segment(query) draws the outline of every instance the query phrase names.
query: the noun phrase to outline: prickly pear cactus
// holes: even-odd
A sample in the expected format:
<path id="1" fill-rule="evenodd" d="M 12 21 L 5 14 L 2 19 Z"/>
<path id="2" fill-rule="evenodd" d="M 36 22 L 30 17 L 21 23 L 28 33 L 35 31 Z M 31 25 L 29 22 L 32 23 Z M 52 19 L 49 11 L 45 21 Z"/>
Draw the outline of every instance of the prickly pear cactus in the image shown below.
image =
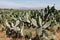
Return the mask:
<path id="1" fill-rule="evenodd" d="M 37 38 L 37 35 L 39 39 L 36 40 L 51 40 L 55 39 L 55 33 L 58 27 L 59 27 L 58 24 L 60 24 L 60 20 L 59 22 L 60 16 L 57 10 L 55 9 L 54 11 L 52 6 L 52 8 L 49 8 L 49 5 L 47 8 L 39 10 L 6 10 L 8 11 L 3 10 L 3 12 L 1 9 L 0 14 L 0 23 L 2 23 L 4 25 L 6 30 L 9 31 L 6 33 L 10 36 L 14 34 L 15 34 L 16 39 L 18 36 L 17 34 L 21 34 L 19 35 L 25 38 L 32 39 Z M 2 29 L 1 27 L 0 30 Z M 4 19 L 5 19 L 5 20 L 4 21 Z M 16 38 L 16 36 L 17 36 L 17 37 Z"/>

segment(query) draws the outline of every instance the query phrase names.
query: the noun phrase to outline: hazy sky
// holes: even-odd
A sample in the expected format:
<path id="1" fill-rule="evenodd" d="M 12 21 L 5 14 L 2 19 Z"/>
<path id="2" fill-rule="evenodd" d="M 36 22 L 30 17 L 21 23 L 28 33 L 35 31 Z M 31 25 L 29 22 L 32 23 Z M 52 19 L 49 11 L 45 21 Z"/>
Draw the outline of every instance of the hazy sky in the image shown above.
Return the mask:
<path id="1" fill-rule="evenodd" d="M 25 7 L 29 7 L 27 8 L 32 7 L 47 7 L 45 6 L 50 5 L 51 6 L 55 4 L 55 7 L 58 9 L 60 9 L 60 0 L 0 0 L 0 8 L 16 8 Z"/>

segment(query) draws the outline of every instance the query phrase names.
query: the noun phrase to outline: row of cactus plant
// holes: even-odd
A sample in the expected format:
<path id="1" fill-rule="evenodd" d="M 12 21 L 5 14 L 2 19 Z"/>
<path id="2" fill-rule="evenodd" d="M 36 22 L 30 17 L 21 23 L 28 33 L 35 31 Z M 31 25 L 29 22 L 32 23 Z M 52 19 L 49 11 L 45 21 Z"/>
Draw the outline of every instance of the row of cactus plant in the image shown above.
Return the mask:
<path id="1" fill-rule="evenodd" d="M 22 37 L 27 38 L 31 40 L 35 38 L 36 38 L 37 35 L 39 38 L 34 40 L 50 40 L 55 39 L 55 33 L 57 29 L 58 27 L 60 27 L 55 25 L 59 24 L 59 20 L 60 20 L 58 11 L 56 10 L 54 6 L 50 7 L 48 5 L 47 8 L 39 10 L 17 10 L 9 9 L 11 10 L 7 9 L 9 10 L 5 9 L 7 10 L 1 9 L 0 10 L 0 23 L 4 25 L 6 32 L 7 35 L 11 36 L 13 33 L 14 32 L 18 34 L 18 33 L 21 34 Z M 52 33 L 51 31 L 52 29 Z M 58 16 L 58 17 L 57 18 L 57 16 Z M 56 29 L 55 30 L 55 28 L 56 28 Z M 51 33 L 51 34 L 50 35 L 50 33 Z M 18 35 L 17 34 L 17 36 L 18 36 Z"/>

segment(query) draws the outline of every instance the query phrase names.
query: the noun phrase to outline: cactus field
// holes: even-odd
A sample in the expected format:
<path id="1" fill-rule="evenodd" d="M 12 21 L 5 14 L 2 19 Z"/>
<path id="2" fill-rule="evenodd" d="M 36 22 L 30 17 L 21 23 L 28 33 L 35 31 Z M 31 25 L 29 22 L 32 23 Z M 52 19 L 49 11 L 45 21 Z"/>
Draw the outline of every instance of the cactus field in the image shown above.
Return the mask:
<path id="1" fill-rule="evenodd" d="M 25 10 L 11 9 L 0 9 L 0 40 L 60 40 L 60 35 L 59 37 L 60 33 L 60 11 L 56 9 L 55 10 L 55 6 L 49 7 L 48 5 L 46 8 L 38 10 Z"/>

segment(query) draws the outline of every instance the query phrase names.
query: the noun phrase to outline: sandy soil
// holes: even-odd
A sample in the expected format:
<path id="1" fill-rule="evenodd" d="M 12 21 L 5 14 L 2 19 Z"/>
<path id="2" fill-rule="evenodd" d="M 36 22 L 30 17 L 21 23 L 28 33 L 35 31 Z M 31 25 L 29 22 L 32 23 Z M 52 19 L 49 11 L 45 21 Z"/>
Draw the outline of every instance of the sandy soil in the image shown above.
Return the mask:
<path id="1" fill-rule="evenodd" d="M 60 40 L 60 31 L 59 29 L 56 33 L 56 39 L 54 40 Z"/>
<path id="2" fill-rule="evenodd" d="M 12 38 L 8 38 L 6 35 L 5 31 L 1 32 L 0 33 L 0 40 L 14 40 Z M 60 40 L 60 33 L 59 29 L 56 33 L 56 39 L 54 40 Z M 19 40 L 26 40 L 23 38 L 24 39 L 20 38 L 22 39 L 16 39 Z"/>
<path id="3" fill-rule="evenodd" d="M 11 40 L 13 38 L 8 38 L 6 35 L 5 31 L 1 32 L 0 33 L 0 40 Z"/>
<path id="4" fill-rule="evenodd" d="M 0 40 L 14 40 L 12 38 L 9 38 L 6 35 L 5 31 L 2 32 L 0 32 Z M 20 39 L 17 38 L 16 40 L 26 40 L 24 38 L 20 38 Z M 14 39 L 15 40 L 15 39 Z"/>

